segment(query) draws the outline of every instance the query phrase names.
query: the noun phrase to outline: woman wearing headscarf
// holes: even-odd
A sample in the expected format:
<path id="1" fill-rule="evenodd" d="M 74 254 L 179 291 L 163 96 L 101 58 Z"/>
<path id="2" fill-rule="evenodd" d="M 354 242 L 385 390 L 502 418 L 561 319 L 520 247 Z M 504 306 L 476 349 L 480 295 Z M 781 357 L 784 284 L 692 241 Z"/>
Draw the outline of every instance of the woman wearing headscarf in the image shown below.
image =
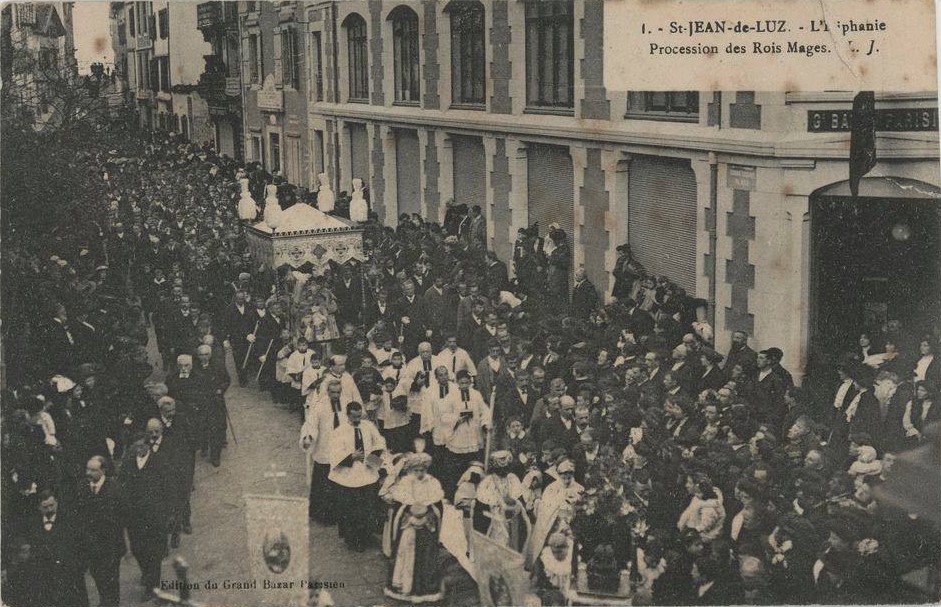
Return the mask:
<path id="1" fill-rule="evenodd" d="M 432 457 L 424 453 L 417 453 L 408 457 L 405 466 L 408 474 L 393 486 L 391 493 L 392 499 L 400 505 L 392 521 L 392 556 L 389 579 L 384 590 L 385 595 L 396 600 L 414 603 L 439 602 L 443 597 L 443 577 L 439 562 L 439 539 L 442 521 L 442 502 L 444 494 L 439 481 L 427 473 Z"/>

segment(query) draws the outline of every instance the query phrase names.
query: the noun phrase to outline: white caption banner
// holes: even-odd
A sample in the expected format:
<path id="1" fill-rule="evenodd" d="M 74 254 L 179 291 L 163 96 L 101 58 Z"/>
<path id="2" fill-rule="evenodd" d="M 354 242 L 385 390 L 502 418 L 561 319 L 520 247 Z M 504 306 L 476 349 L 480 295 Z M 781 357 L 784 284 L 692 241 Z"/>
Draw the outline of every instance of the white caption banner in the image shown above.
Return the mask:
<path id="1" fill-rule="evenodd" d="M 790 91 L 863 90 L 913 92 L 937 90 L 937 58 L 935 40 L 935 6 L 933 0 L 746 0 L 726 1 L 704 0 L 605 0 L 605 86 L 610 90 L 739 90 Z"/>

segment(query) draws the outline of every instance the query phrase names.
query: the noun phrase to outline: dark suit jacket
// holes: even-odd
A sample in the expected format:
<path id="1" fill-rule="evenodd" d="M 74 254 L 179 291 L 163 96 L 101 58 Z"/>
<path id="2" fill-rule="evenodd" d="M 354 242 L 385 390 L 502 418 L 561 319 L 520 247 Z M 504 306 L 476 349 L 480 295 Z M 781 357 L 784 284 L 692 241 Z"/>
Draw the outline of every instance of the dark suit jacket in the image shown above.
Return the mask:
<path id="1" fill-rule="evenodd" d="M 97 494 L 93 493 L 87 481 L 81 481 L 77 489 L 76 516 L 82 523 L 79 529 L 85 555 L 90 561 L 95 560 L 106 563 L 120 559 L 126 552 L 122 514 L 125 507 L 121 488 L 116 478 L 106 477 L 104 483 Z"/>
<path id="2" fill-rule="evenodd" d="M 599 299 L 597 291 L 594 285 L 589 280 L 585 280 L 574 286 L 571 297 L 570 315 L 581 320 L 588 320 L 592 311 L 597 307 Z"/>
<path id="3" fill-rule="evenodd" d="M 225 370 L 220 372 L 219 367 L 212 365 L 212 359 L 210 359 L 209 367 L 204 369 L 201 364 L 197 362 L 194 366 L 194 370 L 197 380 L 197 385 L 202 394 L 201 401 L 211 408 L 222 408 L 224 405 L 224 395 L 231 382 L 230 378 Z"/>
<path id="4" fill-rule="evenodd" d="M 703 423 L 698 417 L 690 416 L 672 425 L 667 425 L 667 432 L 678 444 L 685 445 L 692 445 L 698 442 L 703 429 Z"/>
<path id="5" fill-rule="evenodd" d="M 490 334 L 485 325 L 482 325 L 474 331 L 468 350 L 473 359 L 478 360 L 486 357 L 489 353 L 489 341 L 497 336 Z"/>
<path id="6" fill-rule="evenodd" d="M 869 389 L 862 393 L 856 412 L 849 424 L 849 434 L 860 432 L 868 433 L 872 436 L 878 432 L 878 425 L 880 414 L 880 406 L 872 390 L 873 389 Z"/>
<path id="7" fill-rule="evenodd" d="M 754 404 L 757 420 L 771 424 L 773 428 L 779 427 L 784 413 L 784 396 L 785 388 L 784 383 L 780 376 L 772 371 L 762 379 L 757 378 L 754 387 Z"/>
<path id="8" fill-rule="evenodd" d="M 687 360 L 683 364 L 679 369 L 666 371 L 670 373 L 686 394 L 690 396 L 694 396 L 698 394 L 698 388 L 701 371 L 699 366 Z"/>
<path id="9" fill-rule="evenodd" d="M 417 353 L 417 345 L 425 339 L 426 315 L 426 310 L 423 297 L 416 293 L 410 303 L 404 295 L 397 301 L 399 318 L 408 317 L 410 321 L 408 325 L 402 325 L 401 330 L 404 340 L 402 345 L 403 351 L 409 358 Z"/>
<path id="10" fill-rule="evenodd" d="M 663 371 L 661 370 L 651 379 L 646 380 L 638 386 L 641 408 L 645 407 L 651 403 L 657 406 L 661 405 L 665 389 L 662 382 Z"/>
<path id="11" fill-rule="evenodd" d="M 77 321 L 71 324 L 71 331 L 75 342 L 74 352 L 75 362 L 79 364 L 90 362 L 99 362 L 103 360 L 105 354 L 106 344 L 100 330 L 96 327 Z"/>
<path id="12" fill-rule="evenodd" d="M 181 402 L 187 407 L 197 411 L 201 410 L 205 405 L 203 400 L 204 392 L 199 380 L 196 376 L 194 364 L 194 369 L 187 378 L 181 378 L 178 371 L 167 377 L 166 382 L 168 390 L 168 395 L 178 401 L 178 410 Z"/>
<path id="13" fill-rule="evenodd" d="M 927 368 L 925 375 L 926 380 L 931 381 L 937 388 L 941 383 L 941 360 L 939 360 L 939 355 L 935 354 L 934 358 Z M 914 362 L 917 363 L 918 359 L 917 357 Z M 914 363 L 911 368 L 914 370 Z"/>
<path id="14" fill-rule="evenodd" d="M 254 308 L 247 305 L 243 307 L 244 312 L 240 312 L 234 303 L 225 308 L 222 315 L 221 330 L 221 335 L 222 339 L 227 339 L 234 344 L 241 342 L 244 343 L 247 336 L 253 332 L 255 328 L 255 324 L 258 318 Z M 242 361 L 238 359 L 237 364 L 241 365 Z"/>
<path id="15" fill-rule="evenodd" d="M 718 390 L 724 386 L 727 380 L 723 371 L 717 367 L 714 367 L 704 374 L 700 376 L 698 380 L 697 394 L 707 389 Z"/>
<path id="16" fill-rule="evenodd" d="M 753 373 L 756 367 L 757 353 L 746 345 L 740 349 L 731 349 L 726 357 L 725 364 L 723 369 L 730 373 L 735 365 L 741 365 L 743 369 L 746 373 Z"/>
<path id="17" fill-rule="evenodd" d="M 195 318 L 192 314 L 185 316 L 181 314 L 179 309 L 172 312 L 167 320 L 167 335 L 170 346 L 173 348 L 175 354 L 190 353 L 199 344 L 199 340 L 194 322 Z"/>
<path id="18" fill-rule="evenodd" d="M 32 558 L 39 578 L 33 581 L 31 593 L 37 605 L 79 607 L 89 605 L 83 575 L 82 541 L 77 521 L 66 516 L 60 509 L 51 530 L 47 531 L 44 527 L 43 517 L 37 514 L 31 522 L 28 532 Z"/>
<path id="19" fill-rule="evenodd" d="M 43 331 L 41 339 L 43 344 L 44 360 L 49 370 L 53 373 L 66 373 L 75 363 L 74 359 L 75 353 L 75 338 L 68 326 L 60 323 L 55 320 L 50 320 Z M 73 341 L 68 340 L 70 334 Z"/>
<path id="20" fill-rule="evenodd" d="M 380 310 L 377 300 L 370 298 L 365 311 L 365 315 L 364 319 L 366 328 L 370 328 L 377 323 L 380 319 L 385 321 L 388 330 L 393 332 L 392 339 L 397 340 L 401 315 L 395 303 L 390 300 L 386 299 L 386 306 L 384 311 Z"/>
<path id="21" fill-rule="evenodd" d="M 540 433 L 540 437 L 542 441 L 551 440 L 559 447 L 566 449 L 570 454 L 580 439 L 573 420 L 570 428 L 566 428 L 560 416 L 554 416 L 546 422 Z"/>
<path id="22" fill-rule="evenodd" d="M 646 311 L 638 307 L 634 307 L 629 311 L 627 316 L 630 329 L 637 338 L 649 335 L 653 332 L 655 322 L 652 316 Z"/>
<path id="23" fill-rule="evenodd" d="M 149 529 L 152 533 L 159 531 L 166 531 L 169 513 L 172 502 L 168 478 L 172 470 L 166 451 L 162 446 L 158 453 L 151 453 L 143 469 L 137 469 L 136 457 L 132 455 L 132 450 L 128 450 L 122 464 L 119 480 L 121 484 L 125 507 L 125 524 L 129 528 Z"/>
<path id="24" fill-rule="evenodd" d="M 502 433 L 509 418 L 515 416 L 519 417 L 525 428 L 531 418 L 538 395 L 527 389 L 527 403 L 523 402 L 520 394 L 514 382 L 498 382 L 495 400 L 496 405 L 494 414 L 494 427 Z"/>
<path id="25" fill-rule="evenodd" d="M 509 282 L 508 277 L 508 270 L 506 264 L 499 260 L 494 263 L 488 265 L 486 272 L 488 281 L 491 286 L 504 290 Z"/>
<path id="26" fill-rule="evenodd" d="M 476 365 L 477 369 L 477 375 L 475 380 L 476 388 L 481 394 L 485 402 L 489 405 L 493 388 L 509 378 L 509 373 L 505 361 L 501 362 L 500 370 L 496 373 L 493 372 L 488 362 L 488 355 L 478 361 Z"/>
<path id="27" fill-rule="evenodd" d="M 456 307 L 456 302 L 451 293 L 447 289 L 443 289 L 440 294 L 432 285 L 425 290 L 423 297 L 425 305 L 426 319 L 426 326 L 434 331 L 439 339 L 443 339 L 442 331 L 446 330 L 450 331 L 454 328 Z"/>
<path id="28" fill-rule="evenodd" d="M 359 276 L 352 276 L 348 287 L 341 278 L 337 278 L 333 283 L 331 289 L 336 299 L 338 306 L 336 317 L 338 324 L 349 322 L 357 325 L 361 314 L 361 310 L 363 306 L 363 295 L 361 281 Z"/>

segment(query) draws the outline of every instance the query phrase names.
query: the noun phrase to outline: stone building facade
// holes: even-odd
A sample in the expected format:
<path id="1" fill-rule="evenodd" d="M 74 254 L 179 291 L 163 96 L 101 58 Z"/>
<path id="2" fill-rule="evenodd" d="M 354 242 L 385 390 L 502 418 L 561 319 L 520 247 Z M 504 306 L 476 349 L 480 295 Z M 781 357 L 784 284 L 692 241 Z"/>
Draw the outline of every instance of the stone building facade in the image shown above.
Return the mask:
<path id="1" fill-rule="evenodd" d="M 912 306 L 898 300 L 891 285 L 864 302 L 851 303 L 832 282 L 834 264 L 814 261 L 822 249 L 866 248 L 828 229 L 837 207 L 847 208 L 849 128 L 812 125 L 850 111 L 854 93 L 712 92 L 658 92 L 609 90 L 603 81 L 605 0 L 529 1 L 352 0 L 308 3 L 305 8 L 311 82 L 321 83 L 307 93 L 311 172 L 327 171 L 337 191 L 349 190 L 354 176 L 368 184 L 372 210 L 389 223 L 402 213 L 418 212 L 430 220 L 442 220 L 446 201 L 480 205 L 487 219 L 489 247 L 508 259 L 517 230 L 537 221 L 544 236 L 549 223 L 558 223 L 571 237 L 576 265 L 584 264 L 593 283 L 609 294 L 617 245 L 627 242 L 648 271 L 663 275 L 708 303 L 720 350 L 726 350 L 731 329 L 748 331 L 756 347 L 782 347 L 786 365 L 801 376 L 807 368 L 811 346 L 849 337 L 835 329 L 833 309 L 845 311 L 857 327 L 896 315 L 914 326 L 930 320 L 938 289 L 937 264 L 919 264 L 914 276 L 931 284 Z M 912 115 L 915 122 L 934 121 L 934 126 L 881 131 L 877 137 L 878 163 L 861 185 L 860 197 L 886 206 L 879 225 L 865 228 L 895 262 L 940 252 L 937 104 L 936 94 L 877 95 L 877 111 Z M 892 230 L 894 198 L 915 198 L 912 212 L 900 221 L 923 225 L 919 246 L 884 236 Z M 885 281 L 887 268 L 869 270 L 853 260 L 856 283 Z"/>
<path id="2" fill-rule="evenodd" d="M 268 172 L 281 175 L 298 187 L 308 187 L 317 181 L 309 163 L 308 117 L 308 93 L 307 14 L 300 2 L 239 2 L 239 25 L 241 53 L 241 70 L 243 129 L 245 160 L 260 162 Z"/>

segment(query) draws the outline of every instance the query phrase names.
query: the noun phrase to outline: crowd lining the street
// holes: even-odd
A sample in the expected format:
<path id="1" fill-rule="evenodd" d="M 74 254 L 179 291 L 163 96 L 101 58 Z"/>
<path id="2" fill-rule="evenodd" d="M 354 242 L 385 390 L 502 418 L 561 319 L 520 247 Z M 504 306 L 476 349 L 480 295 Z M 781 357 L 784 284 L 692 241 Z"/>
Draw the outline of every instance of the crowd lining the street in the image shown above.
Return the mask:
<path id="1" fill-rule="evenodd" d="M 796 385 L 773 343 L 754 351 L 745 332 L 732 333 L 730 352 L 717 352 L 705 301 L 692 298 L 665 277 L 651 276 L 620 246 L 613 291 L 602 293 L 572 261 L 568 236 L 557 225 L 522 228 L 507 262 L 486 248 L 486 220 L 479 208 L 449 203 L 441 224 L 405 214 L 394 227 L 366 221 L 364 263 L 334 264 L 323 277 L 286 267 L 271 269 L 249 255 L 238 216 L 239 178 L 247 178 L 259 204 L 270 181 L 278 185 L 282 206 L 307 203 L 308 196 L 254 165 L 244 168 L 208 149 L 163 134 L 149 139 L 115 132 L 91 140 L 72 160 L 102 192 L 101 208 L 75 209 L 76 222 L 42 239 L 13 231 L 4 244 L 3 542 L 4 600 L 12 606 L 88 605 L 84 574 L 90 571 L 103 605 L 119 605 L 119 566 L 128 540 L 146 593 L 159 586 L 162 559 L 192 531 L 189 513 L 196 465 L 223 465 L 227 435 L 226 358 L 231 354 L 239 385 L 255 386 L 301 417 L 300 444 L 311 461 L 310 518 L 318 525 L 335 525 L 352 551 L 381 547 L 390 560 L 386 595 L 410 603 L 443 600 L 440 535 L 445 507 L 455 506 L 471 528 L 524 555 L 535 594 L 544 605 L 565 604 L 579 591 L 632 595 L 633 604 L 892 603 L 906 598 L 901 574 L 938 563 L 939 533 L 916 517 L 878 503 L 872 490 L 891 476 L 895 455 L 925 442 L 941 413 L 936 405 L 941 369 L 935 335 L 910 334 L 896 321 L 866 330 L 836 363 L 834 384 L 826 397 Z M 161 359 L 147 360 L 151 329 Z"/>

